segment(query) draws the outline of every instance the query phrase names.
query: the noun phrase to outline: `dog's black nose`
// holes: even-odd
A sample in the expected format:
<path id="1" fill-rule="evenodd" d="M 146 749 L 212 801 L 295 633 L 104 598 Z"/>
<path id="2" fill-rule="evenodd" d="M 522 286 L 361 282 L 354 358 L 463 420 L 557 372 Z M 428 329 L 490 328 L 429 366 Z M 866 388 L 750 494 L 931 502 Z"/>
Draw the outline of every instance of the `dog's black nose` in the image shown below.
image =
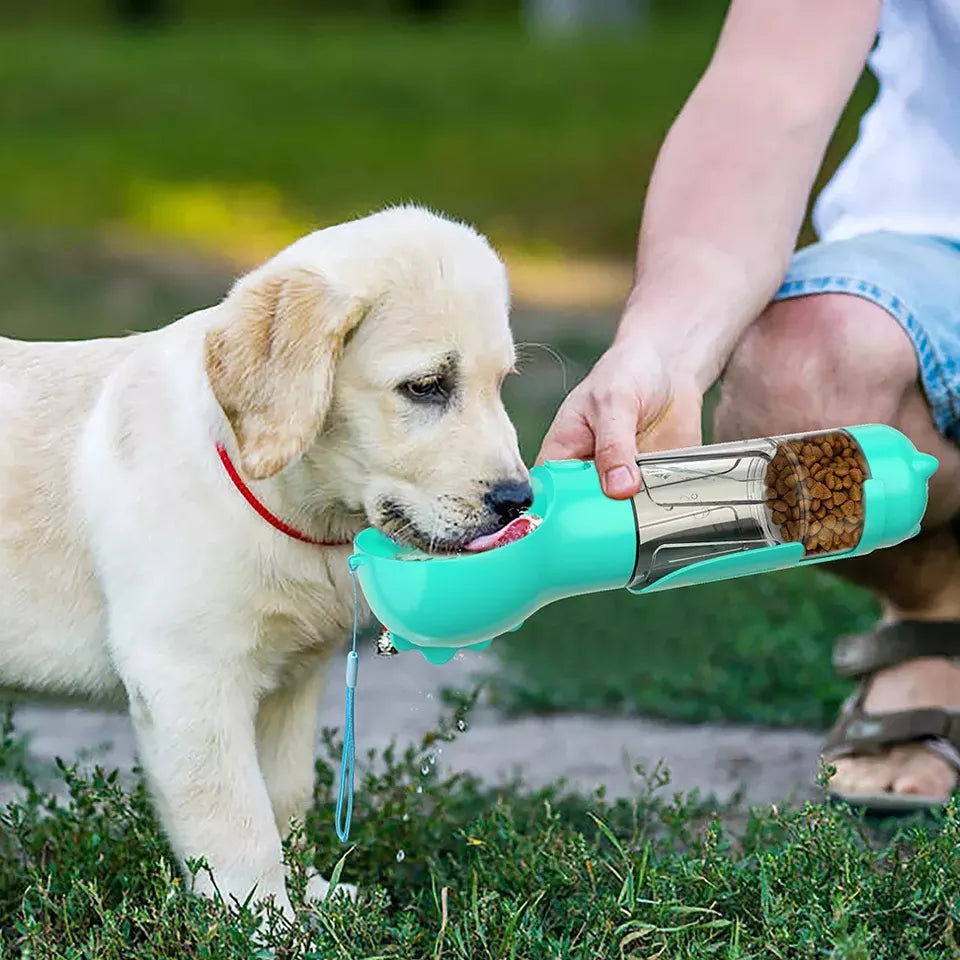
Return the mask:
<path id="1" fill-rule="evenodd" d="M 485 504 L 498 519 L 504 525 L 521 515 L 533 502 L 533 495 L 531 486 L 528 481 L 506 481 L 498 484 L 484 496 Z"/>

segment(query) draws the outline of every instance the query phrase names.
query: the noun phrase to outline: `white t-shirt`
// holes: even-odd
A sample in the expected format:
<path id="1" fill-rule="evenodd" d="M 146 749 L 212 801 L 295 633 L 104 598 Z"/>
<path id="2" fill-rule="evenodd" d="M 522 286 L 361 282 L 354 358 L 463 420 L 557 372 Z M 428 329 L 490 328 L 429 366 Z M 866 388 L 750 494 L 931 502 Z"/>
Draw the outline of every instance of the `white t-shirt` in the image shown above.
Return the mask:
<path id="1" fill-rule="evenodd" d="M 880 83 L 878 97 L 862 119 L 858 141 L 816 201 L 812 223 L 823 240 L 843 239 L 879 229 L 960 239 L 960 0 L 883 0 L 878 42 L 867 62 Z"/>

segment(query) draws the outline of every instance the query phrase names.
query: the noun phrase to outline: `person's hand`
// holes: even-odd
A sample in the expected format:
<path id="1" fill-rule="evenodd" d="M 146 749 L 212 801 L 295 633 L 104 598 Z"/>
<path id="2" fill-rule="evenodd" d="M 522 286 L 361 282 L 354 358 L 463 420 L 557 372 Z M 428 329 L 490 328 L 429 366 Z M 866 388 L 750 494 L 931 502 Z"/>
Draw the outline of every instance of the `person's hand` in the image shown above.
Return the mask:
<path id="1" fill-rule="evenodd" d="M 550 459 L 595 459 L 604 492 L 613 499 L 624 499 L 634 495 L 640 487 L 640 476 L 635 457 L 639 451 L 674 449 L 701 445 L 702 391 L 691 375 L 670 370 L 671 363 L 656 349 L 639 338 L 614 343 L 598 361 L 588 375 L 564 400 L 543 442 L 537 463 Z"/>

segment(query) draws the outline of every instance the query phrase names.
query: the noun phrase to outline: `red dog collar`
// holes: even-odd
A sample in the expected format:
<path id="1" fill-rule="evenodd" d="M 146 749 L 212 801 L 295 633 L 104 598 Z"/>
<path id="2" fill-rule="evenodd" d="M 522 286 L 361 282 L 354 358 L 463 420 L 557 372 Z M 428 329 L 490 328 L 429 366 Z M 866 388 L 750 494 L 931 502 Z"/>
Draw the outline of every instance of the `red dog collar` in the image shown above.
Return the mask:
<path id="1" fill-rule="evenodd" d="M 273 527 L 288 536 L 299 541 L 319 546 L 329 547 L 350 545 L 351 540 L 325 541 L 315 539 L 295 529 L 273 514 L 265 505 L 261 503 L 245 483 L 232 462 L 225 448 L 218 443 L 216 448 L 221 461 L 228 475 L 235 486 L 254 510 Z"/>

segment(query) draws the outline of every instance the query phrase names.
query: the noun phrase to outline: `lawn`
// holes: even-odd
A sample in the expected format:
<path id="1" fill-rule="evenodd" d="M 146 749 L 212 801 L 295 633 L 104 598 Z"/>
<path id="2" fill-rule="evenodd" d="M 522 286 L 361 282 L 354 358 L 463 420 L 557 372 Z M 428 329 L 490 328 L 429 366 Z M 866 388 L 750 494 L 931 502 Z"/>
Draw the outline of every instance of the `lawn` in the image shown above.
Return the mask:
<path id="1" fill-rule="evenodd" d="M 536 613 L 520 632 L 494 641 L 495 656 L 475 657 L 479 669 L 489 675 L 491 696 L 506 711 L 592 710 L 640 713 L 684 721 L 723 720 L 826 727 L 850 685 L 833 677 L 828 649 L 834 634 L 868 627 L 876 611 L 872 598 L 819 571 L 804 570 L 703 586 L 641 598 L 617 591 L 563 601 Z M 21 337 L 109 335 L 153 327 L 196 307 L 216 301 L 230 281 L 229 271 L 108 251 L 61 238 L 0 238 L 0 331 Z M 530 463 L 562 395 L 564 376 L 553 355 L 532 347 L 522 347 L 522 374 L 508 383 L 506 401 L 519 430 L 526 459 Z M 551 346 L 562 359 L 568 384 L 579 378 L 604 346 L 596 321 L 581 324 L 594 332 L 568 332 L 578 325 L 567 317 L 556 323 Z M 535 326 L 537 335 L 552 319 L 521 311 L 515 319 L 518 339 Z"/>
<path id="2" fill-rule="evenodd" d="M 20 776 L 30 792 L 0 813 L 0 955 L 55 960 L 163 960 L 175 957 L 247 960 L 251 957 L 359 960 L 478 960 L 596 958 L 823 958 L 865 960 L 958 956 L 956 927 L 960 897 L 960 818 L 954 806 L 932 824 L 865 825 L 843 810 L 808 806 L 798 810 L 756 809 L 731 829 L 728 818 L 697 796 L 669 796 L 661 771 L 638 776 L 638 796 L 630 803 L 567 794 L 561 784 L 532 794 L 508 787 L 494 792 L 467 777 L 438 780 L 425 760 L 436 739 L 379 757 L 379 769 L 363 775 L 350 848 L 340 847 L 332 830 L 337 743 L 331 737 L 327 757 L 318 761 L 314 809 L 287 847 L 293 889 L 303 889 L 305 871 L 318 866 L 327 872 L 343 857 L 343 877 L 362 886 L 356 906 L 338 900 L 303 908 L 292 926 L 272 916 L 233 911 L 189 895 L 171 862 L 142 785 L 126 790 L 112 776 L 64 771 L 70 795 L 61 801 L 33 787 L 21 764 L 23 751 L 9 727 L 0 749 L 0 774 Z M 455 714 L 432 737 L 453 737 Z"/>
<path id="3" fill-rule="evenodd" d="M 659 17 L 642 32 L 573 41 L 543 41 L 501 24 L 418 28 L 398 24 L 307 21 L 284 29 L 281 23 L 198 25 L 148 34 L 75 29 L 5 29 L 0 36 L 0 223 L 32 227 L 118 228 L 200 245 L 230 256 L 260 256 L 302 229 L 369 211 L 390 202 L 414 199 L 476 223 L 500 244 L 535 251 L 630 257 L 646 180 L 662 136 L 708 59 L 723 7 L 700 3 L 696 17 Z M 869 98 L 870 84 L 862 84 L 838 134 L 826 166 L 830 169 L 853 136 L 857 115 Z"/>
<path id="4" fill-rule="evenodd" d="M 474 221 L 502 246 L 543 254 L 630 257 L 642 192 L 658 143 L 708 57 L 721 12 L 719 5 L 704 16 L 656 18 L 642 34 L 538 42 L 504 25 L 422 28 L 305 21 L 294 30 L 273 24 L 203 25 L 142 35 L 94 30 L 9 30 L 0 35 L 0 281 L 0 331 L 22 337 L 76 337 L 148 328 L 221 295 L 231 270 L 185 270 L 127 255 L 131 249 L 157 243 L 222 256 L 236 266 L 269 254 L 303 230 L 399 200 L 414 199 Z M 499 643 L 493 690 L 501 705 L 512 710 L 595 709 L 642 712 L 680 719 L 736 719 L 824 726 L 848 688 L 830 673 L 828 647 L 834 633 L 867 626 L 874 610 L 870 598 L 839 586 L 823 573 L 800 572 L 637 599 L 622 593 L 572 600 L 539 613 L 521 633 Z M 551 358 L 536 355 L 507 398 L 531 457 L 563 393 Z M 573 383 L 602 348 L 610 320 L 574 316 L 540 338 L 566 355 Z M 824 168 L 829 172 L 850 140 L 872 85 L 864 81 L 845 115 Z M 106 235 L 121 254 L 99 255 L 96 238 Z"/>
<path id="5" fill-rule="evenodd" d="M 202 24 L 140 36 L 92 29 L 6 29 L 0 41 L 0 333 L 27 338 L 72 338 L 148 329 L 221 296 L 239 264 L 268 254 L 300 231 L 408 198 L 474 221 L 500 245 L 529 253 L 629 257 L 646 179 L 660 138 L 709 55 L 722 5 L 698 4 L 699 18 L 659 17 L 642 35 L 538 43 L 505 26 L 423 28 L 300 20 L 294 29 L 273 24 Z M 955 929 L 960 901 L 960 817 L 953 807 L 932 824 L 866 827 L 840 809 L 718 811 L 702 797 L 673 797 L 656 772 L 632 803 L 568 795 L 561 786 L 537 793 L 421 774 L 430 742 L 388 755 L 359 779 L 353 836 L 344 870 L 364 890 L 361 903 L 304 910 L 295 927 L 262 932 L 262 953 L 249 946 L 257 920 L 184 895 L 142 788 L 65 771 L 70 798 L 59 802 L 36 785 L 0 815 L 0 958 L 336 957 L 363 958 L 769 957 L 856 960 L 960 955 Z M 829 643 L 836 633 L 866 627 L 876 612 L 872 599 L 819 572 L 801 571 L 637 598 L 620 591 L 548 607 L 478 662 L 505 710 L 610 710 L 674 718 L 825 726 L 848 688 L 829 671 Z M 555 359 L 530 347 L 523 375 L 510 384 L 506 398 L 530 459 L 563 393 Z M 289 853 L 295 879 L 310 865 L 328 870 L 345 852 L 333 834 L 333 791 L 339 751 L 334 735 L 318 765 L 315 806 Z M 575 382 L 602 349 L 611 317 L 568 316 L 555 326 L 520 312 L 517 336 L 550 342 Z M 872 86 L 864 81 L 845 116 L 824 168 L 828 173 L 850 141 Z M 0 746 L 0 780 L 25 779 L 23 746 L 9 729 Z M 170 249 L 204 251 L 231 263 L 170 254 Z"/>

